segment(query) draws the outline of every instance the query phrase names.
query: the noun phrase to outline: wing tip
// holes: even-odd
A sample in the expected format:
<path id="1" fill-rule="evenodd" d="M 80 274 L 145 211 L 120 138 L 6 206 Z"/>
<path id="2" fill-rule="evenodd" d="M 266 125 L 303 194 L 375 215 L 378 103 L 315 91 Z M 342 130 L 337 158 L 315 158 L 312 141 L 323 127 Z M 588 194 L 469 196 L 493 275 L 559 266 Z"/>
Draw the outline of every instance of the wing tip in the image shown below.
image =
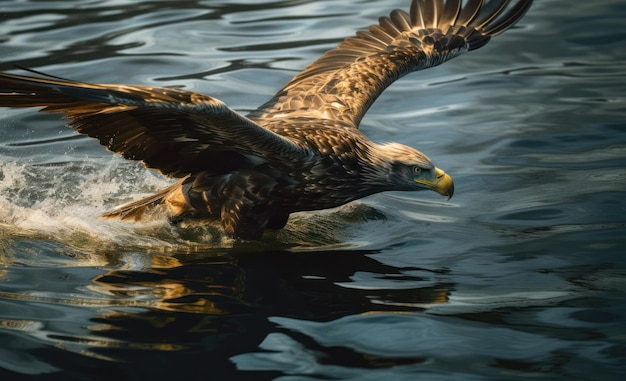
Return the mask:
<path id="1" fill-rule="evenodd" d="M 504 32 L 512 27 L 523 17 L 533 4 L 533 0 L 519 0 L 512 4 L 510 0 L 501 0 L 500 3 L 495 2 L 491 2 L 486 5 L 482 4 L 477 14 L 469 21 L 468 25 L 476 31 L 469 36 L 468 40 L 469 50 L 475 50 L 485 45 L 492 38 Z"/>
<path id="2" fill-rule="evenodd" d="M 482 0 L 469 0 L 465 2 L 460 0 L 412 0 L 408 16 L 413 27 L 422 29 L 435 28 L 441 29 L 445 32 L 449 27 L 451 31 L 464 34 L 468 45 L 468 50 L 474 50 L 483 46 L 492 38 L 506 31 L 518 22 L 531 7 L 533 0 L 494 0 L 486 2 Z"/>

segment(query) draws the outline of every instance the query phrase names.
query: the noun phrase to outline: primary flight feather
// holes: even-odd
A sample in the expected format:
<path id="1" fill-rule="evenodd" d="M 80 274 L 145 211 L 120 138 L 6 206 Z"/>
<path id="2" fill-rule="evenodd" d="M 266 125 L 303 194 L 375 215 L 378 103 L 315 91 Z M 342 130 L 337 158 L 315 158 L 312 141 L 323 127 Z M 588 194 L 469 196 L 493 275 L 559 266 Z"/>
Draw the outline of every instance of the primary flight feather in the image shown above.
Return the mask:
<path id="1" fill-rule="evenodd" d="M 180 180 L 158 193 L 108 212 L 103 216 L 137 220 L 158 206 L 164 206 L 173 221 L 189 218 L 219 218 L 226 233 L 236 238 L 259 239 L 265 230 L 282 228 L 292 212 L 330 208 L 382 191 L 430 189 L 452 198 L 454 187 L 451 177 L 435 166 L 427 156 L 415 149 L 398 143 L 376 144 L 357 129 L 364 114 L 386 87 L 405 74 L 437 65 L 463 53 L 480 47 L 515 24 L 531 6 L 533 0 L 467 0 L 413 0 L 408 13 L 398 10 L 330 50 L 290 81 L 267 102 L 244 117 L 215 98 L 179 89 L 143 86 L 83 83 L 50 76 L 34 77 L 12 74 L 0 74 L 0 107 L 43 107 L 40 111 L 62 113 L 77 131 L 97 139 L 110 150 Z"/>

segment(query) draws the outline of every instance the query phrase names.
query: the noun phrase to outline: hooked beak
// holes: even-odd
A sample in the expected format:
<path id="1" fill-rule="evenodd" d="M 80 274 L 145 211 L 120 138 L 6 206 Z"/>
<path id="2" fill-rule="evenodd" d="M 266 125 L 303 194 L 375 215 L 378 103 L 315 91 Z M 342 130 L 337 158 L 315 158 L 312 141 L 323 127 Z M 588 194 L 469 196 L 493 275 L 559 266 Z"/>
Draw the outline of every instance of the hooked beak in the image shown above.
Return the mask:
<path id="1" fill-rule="evenodd" d="M 419 183 L 427 186 L 434 191 L 444 196 L 448 196 L 448 200 L 453 196 L 454 190 L 454 184 L 452 178 L 442 170 L 438 168 L 435 168 L 435 177 L 432 181 L 424 180 L 414 180 Z"/>

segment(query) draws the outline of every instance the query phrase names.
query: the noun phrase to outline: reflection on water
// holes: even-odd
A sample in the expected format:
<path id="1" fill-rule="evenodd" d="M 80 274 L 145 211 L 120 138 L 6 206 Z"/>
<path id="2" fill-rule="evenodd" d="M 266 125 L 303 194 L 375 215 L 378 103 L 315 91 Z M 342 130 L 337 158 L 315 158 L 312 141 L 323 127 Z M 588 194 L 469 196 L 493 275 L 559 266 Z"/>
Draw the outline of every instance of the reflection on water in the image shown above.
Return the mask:
<path id="1" fill-rule="evenodd" d="M 385 265 L 371 258 L 372 251 L 326 251 L 301 253 L 275 252 L 234 253 L 230 252 L 196 255 L 142 256 L 130 253 L 125 259 L 111 253 L 110 262 L 126 262 L 115 269 L 98 271 L 93 268 L 59 268 L 56 279 L 42 279 L 38 274 L 51 271 L 31 268 L 15 268 L 4 277 L 5 281 L 21 285 L 19 291 L 3 291 L 0 297 L 5 301 L 20 300 L 15 312 L 4 308 L 2 323 L 5 332 L 19 332 L 21 336 L 51 347 L 99 360 L 128 361 L 137 357 L 141 362 L 146 351 L 191 353 L 202 350 L 217 350 L 226 358 L 243 353 L 229 348 L 249 347 L 250 351 L 270 333 L 275 325 L 268 317 L 275 315 L 303 319 L 330 320 L 349 314 L 371 312 L 373 300 L 410 302 L 422 306 L 445 302 L 451 285 L 428 282 L 423 286 L 393 290 L 377 289 L 364 290 L 340 287 L 338 283 L 351 282 L 352 275 L 362 272 L 377 274 L 381 279 L 402 280 L 426 280 L 436 276 L 437 271 L 413 269 L 422 276 L 406 276 L 397 268 Z M 19 319 L 25 313 L 19 305 L 38 305 L 38 321 Z M 388 303 L 375 308 L 379 311 L 415 311 L 415 307 L 392 306 Z M 51 354 L 42 371 L 50 365 L 62 369 L 62 365 L 53 360 L 59 355 Z M 227 364 L 220 364 L 216 371 L 228 371 Z M 35 282 L 44 291 L 31 290 Z M 199 336 L 210 338 L 209 342 L 198 341 Z M 27 348 L 10 348 L 22 351 Z"/>
<path id="2" fill-rule="evenodd" d="M 105 152 L 98 144 L 63 127 L 57 117 L 26 110 L 1 110 L 0 121 L 0 378 L 4 379 L 121 379 L 176 378 L 237 380 L 290 379 L 443 379 L 621 379 L 626 374 L 625 239 L 626 115 L 624 104 L 624 34 L 620 32 L 626 12 L 624 2 L 607 0 L 591 3 L 548 0 L 537 2 L 519 25 L 482 49 L 435 69 L 403 79 L 379 99 L 363 123 L 363 131 L 377 141 L 399 141 L 423 149 L 454 177 L 459 190 L 448 204 L 424 194 L 386 193 L 333 210 L 295 215 L 284 229 L 255 244 L 226 240 L 213 225 L 174 227 L 161 220 L 134 224 L 98 219 L 101 212 L 166 186 L 170 181 Z M 284 82 L 336 42 L 395 8 L 406 8 L 408 1 L 324 1 L 266 2 L 0 2 L 0 70 L 20 65 L 80 80 L 183 87 L 215 96 L 241 111 L 250 110 L 270 97 Z"/>

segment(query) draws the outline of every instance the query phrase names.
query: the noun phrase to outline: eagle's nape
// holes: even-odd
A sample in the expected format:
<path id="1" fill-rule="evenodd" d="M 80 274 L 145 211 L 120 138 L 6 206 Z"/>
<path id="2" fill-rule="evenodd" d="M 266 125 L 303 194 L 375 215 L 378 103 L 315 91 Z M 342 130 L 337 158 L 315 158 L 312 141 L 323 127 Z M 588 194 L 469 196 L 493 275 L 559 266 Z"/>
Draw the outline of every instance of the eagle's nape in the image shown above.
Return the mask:
<path id="1" fill-rule="evenodd" d="M 172 221 L 184 218 L 210 218 L 220 220 L 227 235 L 246 239 L 259 239 L 265 230 L 282 228 L 292 212 L 330 208 L 382 191 L 430 189 L 449 198 L 455 193 L 451 176 L 436 167 L 426 155 L 414 149 L 397 143 L 375 144 L 357 129 L 362 117 L 381 92 L 397 79 L 410 72 L 438 65 L 467 51 L 477 49 L 515 24 L 531 6 L 533 0 L 467 0 L 413 0 L 409 12 L 396 10 L 365 31 L 359 32 L 322 56 L 290 81 L 267 102 L 245 117 L 214 98 L 184 90 L 144 86 L 96 84 L 73 81 L 38 73 L 38 77 L 0 73 L 0 107 L 41 107 L 42 111 L 62 113 L 77 131 L 97 139 L 110 150 L 180 180 L 157 194 L 105 213 L 106 217 L 138 220 L 157 207 L 165 207 Z"/>

